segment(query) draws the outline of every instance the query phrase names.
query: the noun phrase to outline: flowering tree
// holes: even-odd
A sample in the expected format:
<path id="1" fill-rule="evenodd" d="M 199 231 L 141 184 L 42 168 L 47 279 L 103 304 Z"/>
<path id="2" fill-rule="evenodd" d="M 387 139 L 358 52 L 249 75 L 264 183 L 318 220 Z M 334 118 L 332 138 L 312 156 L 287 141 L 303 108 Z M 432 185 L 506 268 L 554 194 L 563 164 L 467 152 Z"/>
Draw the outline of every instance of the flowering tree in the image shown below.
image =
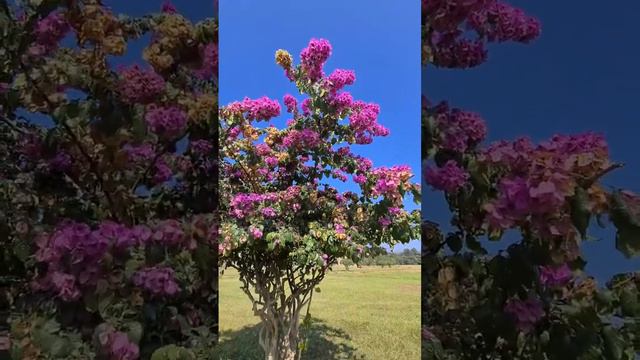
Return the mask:
<path id="1" fill-rule="evenodd" d="M 217 20 L 211 19 L 193 25 L 168 3 L 156 14 L 137 19 L 115 15 L 98 0 L 58 1 L 23 1 L 16 7 L 3 0 L 0 4 L 1 41 L 0 66 L 0 238 L 2 262 L 0 277 L 0 302 L 8 311 L 2 311 L 2 324 L 10 323 L 9 340 L 0 332 L 4 344 L 10 341 L 12 359 L 128 359 L 208 359 L 217 325 L 217 288 L 214 216 L 217 206 L 217 125 Z M 146 63 L 112 68 L 114 58 L 125 54 L 129 41 L 142 38 L 146 34 L 153 34 L 142 55 Z"/>
<path id="2" fill-rule="evenodd" d="M 368 145 L 377 136 L 386 136 L 390 132 L 376 121 L 380 110 L 377 104 L 356 100 L 342 88 L 355 82 L 354 71 L 337 69 L 326 77 L 322 68 L 333 50 L 328 41 L 313 39 L 300 55 L 300 65 L 294 65 L 291 55 L 282 49 L 276 53 L 276 62 L 283 67 L 287 77 L 305 97 L 299 109 L 295 96 L 284 95 L 284 103 L 291 118 L 282 129 L 268 122 L 281 113 L 279 102 L 265 97 L 232 103 L 221 109 L 221 234 L 219 247 L 221 266 L 237 269 L 245 292 L 252 302 L 254 311 L 262 321 L 259 341 L 267 359 L 294 359 L 301 351 L 299 330 L 301 310 L 310 303 L 314 288 L 321 282 L 330 266 L 339 258 L 349 258 L 355 261 L 387 244 L 406 242 L 418 236 L 419 211 L 408 212 L 402 207 L 405 196 L 411 194 L 419 201 L 419 185 L 411 183 L 412 174 L 408 166 L 398 166 L 374 168 L 371 161 L 352 152 L 349 145 Z M 336 187 L 341 182 L 348 182 L 349 175 L 360 192 L 341 191 Z"/>
<path id="3" fill-rule="evenodd" d="M 452 212 L 452 231 L 444 235 L 435 223 L 425 222 L 423 226 L 424 302 L 423 351 L 427 359 L 635 359 L 639 350 L 640 278 L 637 274 L 619 274 L 600 288 L 593 278 L 583 271 L 586 263 L 581 250 L 581 240 L 586 239 L 591 221 L 608 216 L 617 229 L 616 248 L 628 257 L 640 255 L 639 197 L 627 191 L 606 190 L 599 181 L 604 175 L 621 166 L 609 160 L 607 144 L 599 134 L 557 135 L 537 145 L 526 138 L 483 145 L 487 127 L 478 114 L 450 107 L 445 103 L 433 105 L 425 100 L 423 115 L 423 155 L 427 160 L 425 182 L 444 194 Z M 462 2 L 427 0 L 423 4 L 425 64 L 440 67 L 464 68 L 478 65 L 486 59 L 485 42 L 509 40 L 526 42 L 538 36 L 540 29 L 538 21 L 507 4 L 491 0 Z M 521 240 L 496 254 L 489 254 L 483 245 L 483 238 L 499 241 L 505 232 L 514 230 L 520 234 Z M 473 41 L 464 33 L 465 26 L 478 36 Z"/>

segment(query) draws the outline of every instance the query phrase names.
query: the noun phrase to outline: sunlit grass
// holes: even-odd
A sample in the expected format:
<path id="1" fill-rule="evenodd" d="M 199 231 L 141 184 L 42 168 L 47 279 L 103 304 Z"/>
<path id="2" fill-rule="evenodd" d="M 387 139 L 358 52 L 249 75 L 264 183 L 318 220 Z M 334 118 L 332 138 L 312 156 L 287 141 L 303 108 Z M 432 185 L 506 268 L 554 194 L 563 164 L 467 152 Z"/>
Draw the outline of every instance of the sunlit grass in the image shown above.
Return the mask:
<path id="1" fill-rule="evenodd" d="M 321 292 L 314 293 L 311 308 L 311 314 L 314 320 L 309 339 L 309 347 L 302 359 L 390 359 L 420 359 L 420 266 L 395 266 L 391 268 L 365 267 L 359 269 L 352 267 L 349 272 L 336 265 L 320 285 Z M 258 319 L 252 314 L 250 301 L 242 291 L 235 271 L 226 271 L 220 278 L 220 343 L 217 349 L 220 360 L 243 360 L 264 359 L 257 341 L 257 329 Z"/>

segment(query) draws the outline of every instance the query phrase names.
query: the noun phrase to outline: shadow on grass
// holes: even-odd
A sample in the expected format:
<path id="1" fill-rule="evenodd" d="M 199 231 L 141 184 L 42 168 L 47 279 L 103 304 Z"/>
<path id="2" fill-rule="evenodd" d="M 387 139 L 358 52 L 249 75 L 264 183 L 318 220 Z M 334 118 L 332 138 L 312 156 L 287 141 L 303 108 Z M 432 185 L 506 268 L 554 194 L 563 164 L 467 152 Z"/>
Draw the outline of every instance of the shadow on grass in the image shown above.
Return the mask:
<path id="1" fill-rule="evenodd" d="M 349 334 L 343 330 L 329 326 L 321 320 L 313 317 L 311 327 L 309 330 L 308 347 L 302 356 L 302 360 L 360 360 L 365 359 L 364 355 L 358 354 L 357 350 L 351 343 L 351 338 Z M 260 360 L 264 359 L 264 354 L 258 342 L 258 337 L 259 325 L 245 327 L 239 330 L 231 331 L 220 331 L 219 342 L 216 347 L 216 353 L 220 360 L 234 360 L 238 359 L 249 360 Z"/>

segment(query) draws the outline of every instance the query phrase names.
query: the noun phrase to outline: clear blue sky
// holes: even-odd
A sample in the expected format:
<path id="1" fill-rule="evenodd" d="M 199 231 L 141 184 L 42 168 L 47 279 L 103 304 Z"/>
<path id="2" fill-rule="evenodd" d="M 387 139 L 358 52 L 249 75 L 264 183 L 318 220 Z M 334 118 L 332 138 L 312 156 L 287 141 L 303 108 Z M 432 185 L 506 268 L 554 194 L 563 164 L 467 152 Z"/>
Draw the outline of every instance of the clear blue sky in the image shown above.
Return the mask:
<path id="1" fill-rule="evenodd" d="M 133 17 L 147 15 L 154 12 L 159 12 L 165 0 L 147 0 L 143 1 L 127 0 L 104 0 L 103 3 L 106 6 L 111 7 L 114 12 L 124 14 Z M 208 18 L 213 17 L 214 11 L 214 4 L 213 0 L 175 0 L 171 3 L 177 8 L 178 12 L 182 14 L 189 19 L 194 22 Z"/>
<path id="2" fill-rule="evenodd" d="M 327 73 L 336 68 L 353 69 L 356 73 L 356 83 L 349 88 L 355 98 L 380 103 L 381 109 L 380 122 L 391 130 L 389 137 L 375 139 L 372 145 L 353 149 L 359 153 L 372 159 L 375 166 L 405 164 L 412 166 L 419 182 L 420 154 L 420 1 L 408 0 L 392 2 L 380 0 L 332 0 L 316 1 L 282 0 L 261 1 L 249 0 L 221 0 L 220 8 L 220 104 L 225 104 L 248 97 L 268 96 L 282 101 L 282 96 L 287 93 L 297 96 L 297 90 L 283 74 L 282 69 L 274 63 L 274 52 L 280 48 L 287 49 L 299 62 L 299 53 L 308 43 L 311 38 L 326 38 L 333 45 L 333 55 L 325 68 Z M 419 241 L 414 241 L 410 246 L 418 249 Z"/>
<path id="3" fill-rule="evenodd" d="M 567 2 L 520 1 L 511 1 L 539 18 L 543 25 L 541 38 L 529 45 L 499 44 L 490 49 L 488 62 L 473 70 L 436 70 L 423 74 L 422 86 L 433 100 L 449 100 L 452 105 L 481 113 L 488 123 L 490 140 L 511 139 L 525 134 L 538 141 L 557 133 L 573 133 L 591 130 L 603 133 L 609 141 L 612 160 L 624 162 L 626 166 L 605 178 L 605 185 L 629 188 L 640 193 L 640 158 L 638 154 L 638 135 L 640 131 L 640 115 L 637 104 L 640 97 L 640 49 L 637 39 L 638 33 L 637 20 L 640 9 L 640 2 L 624 1 L 609 5 L 597 1 Z M 626 260 L 615 250 L 613 226 L 604 231 L 593 228 L 591 235 L 599 237 L 601 241 L 585 244 L 589 270 L 600 279 L 621 271 L 632 271 L 640 268 L 640 260 Z M 447 221 L 448 211 L 441 196 L 427 192 L 425 187 L 424 216 L 442 223 Z"/>

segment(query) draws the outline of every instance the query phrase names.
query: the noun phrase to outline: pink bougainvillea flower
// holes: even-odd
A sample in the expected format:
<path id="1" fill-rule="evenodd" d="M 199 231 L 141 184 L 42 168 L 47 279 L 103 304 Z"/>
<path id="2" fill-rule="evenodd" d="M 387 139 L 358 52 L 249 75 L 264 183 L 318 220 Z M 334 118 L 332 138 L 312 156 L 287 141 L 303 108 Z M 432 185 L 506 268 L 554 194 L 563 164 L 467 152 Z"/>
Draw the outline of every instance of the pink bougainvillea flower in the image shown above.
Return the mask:
<path id="1" fill-rule="evenodd" d="M 523 301 L 519 299 L 513 298 L 508 301 L 503 310 L 514 319 L 517 329 L 526 333 L 532 331 L 537 323 L 544 317 L 545 313 L 542 303 L 539 299 L 531 297 Z"/>
<path id="2" fill-rule="evenodd" d="M 465 170 L 458 166 L 456 162 L 450 159 L 442 168 L 435 168 L 427 166 L 425 170 L 425 181 L 435 189 L 444 191 L 450 193 L 456 192 L 466 184 L 470 176 Z"/>
<path id="3" fill-rule="evenodd" d="M 300 56 L 302 68 L 309 80 L 314 82 L 324 77 L 323 67 L 325 63 L 330 56 L 332 51 L 332 48 L 328 40 L 323 39 L 311 39 L 307 47 L 303 49 Z"/>
<path id="4" fill-rule="evenodd" d="M 563 286 L 567 284 L 573 277 L 571 270 L 566 263 L 559 266 L 543 266 L 539 268 L 539 280 L 542 285 L 548 287 L 554 287 Z"/>
<path id="5" fill-rule="evenodd" d="M 181 290 L 175 279 L 175 274 L 172 268 L 166 267 L 150 267 L 137 271 L 132 278 L 133 284 L 144 289 L 154 296 L 174 296 Z"/>

